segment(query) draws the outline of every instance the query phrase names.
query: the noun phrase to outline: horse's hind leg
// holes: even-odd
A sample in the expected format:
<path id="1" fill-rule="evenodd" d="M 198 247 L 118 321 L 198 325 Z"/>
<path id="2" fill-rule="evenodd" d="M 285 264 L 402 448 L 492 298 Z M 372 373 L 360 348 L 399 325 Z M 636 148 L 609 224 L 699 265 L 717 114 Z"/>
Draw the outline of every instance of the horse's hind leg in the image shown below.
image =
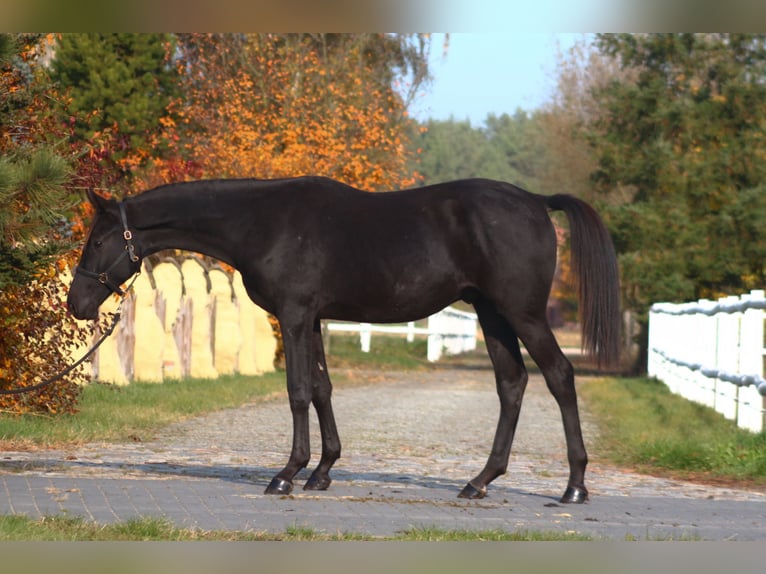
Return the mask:
<path id="1" fill-rule="evenodd" d="M 458 496 L 464 498 L 482 498 L 486 495 L 487 485 L 498 476 L 506 472 L 511 448 L 520 412 L 521 404 L 528 378 L 522 359 L 516 334 L 510 325 L 495 309 L 491 302 L 481 298 L 475 306 L 484 335 L 487 348 L 494 367 L 497 391 L 500 401 L 500 415 L 491 453 L 483 470 L 467 484 Z"/>
<path id="2" fill-rule="evenodd" d="M 314 324 L 313 345 L 314 349 L 312 371 L 312 401 L 316 411 L 320 427 L 322 442 L 322 452 L 320 462 L 304 486 L 304 490 L 326 490 L 331 483 L 329 471 L 341 453 L 341 445 L 335 422 L 331 401 L 332 387 L 326 363 L 319 320 Z"/>
<path id="3" fill-rule="evenodd" d="M 574 379 L 574 371 L 572 365 L 562 352 L 543 314 L 539 318 L 527 321 L 520 321 L 516 328 L 521 339 L 531 356 L 541 370 L 547 385 L 559 405 L 562 417 L 566 440 L 570 475 L 567 488 L 561 499 L 563 503 L 582 503 L 588 499 L 588 492 L 584 483 L 584 478 L 587 461 L 587 457 L 581 429 Z"/>

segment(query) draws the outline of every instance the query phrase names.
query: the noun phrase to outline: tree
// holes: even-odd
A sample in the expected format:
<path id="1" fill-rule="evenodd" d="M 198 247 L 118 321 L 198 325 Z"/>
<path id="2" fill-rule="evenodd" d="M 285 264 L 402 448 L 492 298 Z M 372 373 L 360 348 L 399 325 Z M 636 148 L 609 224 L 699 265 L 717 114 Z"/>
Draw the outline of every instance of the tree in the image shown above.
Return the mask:
<path id="1" fill-rule="evenodd" d="M 33 279 L 39 270 L 50 264 L 69 247 L 63 239 L 66 221 L 63 214 L 73 203 L 72 199 L 62 192 L 63 186 L 70 179 L 71 171 L 65 160 L 48 149 L 43 149 L 0 157 L 0 291 L 12 286 L 23 284 Z"/>
<path id="2" fill-rule="evenodd" d="M 502 169 L 500 178 L 535 192 L 541 192 L 540 177 L 547 169 L 547 150 L 543 146 L 540 132 L 541 126 L 538 113 L 528 113 L 521 109 L 517 109 L 513 115 L 503 114 L 499 116 L 491 114 L 486 118 L 484 132 L 490 146 L 500 153 L 500 158 Z"/>
<path id="3" fill-rule="evenodd" d="M 763 192 L 766 175 L 766 108 L 766 36 L 749 34 L 621 34 L 597 36 L 597 49 L 634 73 L 632 81 L 613 81 L 593 92 L 600 110 L 587 129 L 598 164 L 593 178 L 619 253 L 625 304 L 645 320 L 648 308 L 654 301 L 678 301 L 738 292 L 764 284 L 763 250 L 764 232 L 752 219 L 766 210 L 766 200 Z"/>
<path id="4" fill-rule="evenodd" d="M 558 54 L 557 88 L 551 100 L 534 113 L 535 129 L 527 135 L 534 141 L 528 146 L 535 151 L 536 171 L 536 189 L 545 194 L 568 193 L 600 206 L 604 196 L 597 193 L 591 176 L 598 166 L 596 152 L 590 144 L 589 131 L 601 112 L 600 105 L 596 95 L 602 88 L 614 82 L 629 83 L 635 79 L 635 71 L 632 67 L 621 68 L 613 58 L 597 51 L 585 37 L 565 53 Z M 562 254 L 558 259 L 560 267 L 558 277 L 553 286 L 551 298 L 560 301 L 571 319 L 576 318 L 577 300 L 571 277 L 570 258 L 567 253 L 565 218 L 553 214 L 560 237 L 559 244 Z M 634 351 L 631 332 L 627 332 L 625 356 Z"/>
<path id="5" fill-rule="evenodd" d="M 443 120 L 435 120 L 431 119 L 421 126 L 413 145 L 418 146 L 417 169 L 422 176 L 424 185 L 453 180 L 477 177 L 502 178 L 502 155 L 499 149 L 491 147 L 485 135 L 479 129 L 472 127 L 469 121 Z M 488 169 L 488 164 L 492 164 L 492 169 Z"/>
<path id="6" fill-rule="evenodd" d="M 565 53 L 558 56 L 557 86 L 552 99 L 534 114 L 539 128 L 533 133 L 538 140 L 537 147 L 543 151 L 544 165 L 537 173 L 540 190 L 547 194 L 567 192 L 589 201 L 596 199 L 591 175 L 597 168 L 596 152 L 589 144 L 589 130 L 602 111 L 596 95 L 602 88 L 614 82 L 629 83 L 635 80 L 635 70 L 630 67 L 621 68 L 615 59 L 596 50 L 584 37 Z"/>
<path id="7" fill-rule="evenodd" d="M 488 115 L 484 127 L 472 127 L 469 121 L 443 120 L 429 120 L 418 128 L 413 143 L 418 149 L 416 168 L 422 176 L 423 182 L 427 184 L 458 179 L 481 177 L 509 182 L 531 190 L 538 189 L 538 172 L 544 165 L 544 151 L 539 145 L 537 116 L 518 109 L 514 114 Z"/>
<path id="8" fill-rule="evenodd" d="M 56 43 L 55 54 L 50 67 L 50 76 L 70 98 L 63 112 L 75 118 L 75 133 L 80 139 L 89 140 L 99 133 L 110 131 L 117 137 L 118 143 L 115 147 L 122 152 L 117 159 L 131 150 L 146 148 L 149 139 L 166 116 L 169 102 L 178 95 L 178 71 L 171 61 L 174 50 L 174 37 L 169 34 L 111 33 L 107 34 L 90 33 L 60 34 Z"/>
<path id="9" fill-rule="evenodd" d="M 76 204 L 74 185 L 75 165 L 86 166 L 91 160 L 85 146 L 70 147 L 68 126 L 52 113 L 50 101 L 56 97 L 38 61 L 50 46 L 49 37 L 37 35 L 0 36 L 0 178 L 0 358 L 0 387 L 24 387 L 40 381 L 39 374 L 52 374 L 66 366 L 70 349 L 83 342 L 88 334 L 88 330 L 77 330 L 61 302 L 65 297 L 65 287 L 57 277 L 79 231 L 68 223 Z M 15 412 L 40 411 L 48 413 L 72 411 L 75 407 L 81 383 L 88 378 L 80 371 L 39 393 L 0 397 L 0 409 Z"/>
<path id="10" fill-rule="evenodd" d="M 34 53 L 32 46 L 41 41 L 39 37 L 1 35 L 0 60 L 0 124 L 0 205 L 0 290 L 27 282 L 69 248 L 64 227 L 66 214 L 72 209 L 75 202 L 66 185 L 70 180 L 72 171 L 66 160 L 51 147 L 38 139 L 50 124 L 50 118 L 46 118 L 45 94 L 32 78 Z"/>
<path id="11" fill-rule="evenodd" d="M 408 78 L 424 81 L 425 57 L 423 39 L 385 35 L 327 35 L 289 34 L 225 35 L 193 34 L 179 36 L 178 68 L 183 72 L 182 95 L 171 103 L 172 114 L 163 120 L 165 130 L 161 137 L 176 153 L 174 159 L 151 158 L 155 170 L 148 172 L 147 183 L 157 183 L 178 176 L 178 158 L 184 158 L 185 168 L 208 177 L 247 177 L 270 178 L 313 174 L 329 176 L 366 189 L 377 190 L 406 186 L 414 182 L 407 170 L 407 117 L 404 98 L 393 84 L 406 70 Z"/>

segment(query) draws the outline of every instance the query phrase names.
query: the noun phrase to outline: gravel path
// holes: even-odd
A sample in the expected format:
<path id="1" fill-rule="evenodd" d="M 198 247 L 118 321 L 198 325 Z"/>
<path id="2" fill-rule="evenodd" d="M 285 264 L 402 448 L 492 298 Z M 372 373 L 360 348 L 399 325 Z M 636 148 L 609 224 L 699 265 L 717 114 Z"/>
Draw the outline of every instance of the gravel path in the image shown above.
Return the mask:
<path id="1" fill-rule="evenodd" d="M 596 430 L 584 412 L 584 432 L 592 460 L 586 478 L 592 501 L 584 505 L 559 505 L 568 475 L 562 426 L 557 406 L 539 376 L 532 376 L 524 401 L 508 473 L 491 483 L 486 499 L 468 502 L 455 496 L 483 466 L 490 448 L 499 408 L 489 368 L 457 368 L 419 372 L 354 373 L 358 383 L 337 388 L 333 402 L 344 451 L 331 473 L 334 481 L 326 492 L 306 492 L 300 488 L 310 471 L 299 474 L 292 496 L 263 495 L 265 486 L 286 461 L 291 441 L 289 408 L 284 397 L 192 419 L 163 430 L 153 441 L 124 444 L 91 444 L 65 451 L 4 452 L 0 458 L 0 514 L 22 514 L 36 518 L 65 514 L 101 523 L 118 522 L 141 516 L 162 516 L 178 526 L 210 530 L 278 532 L 297 526 L 328 533 L 347 532 L 385 537 L 415 527 L 469 530 L 554 530 L 612 540 L 638 539 L 766 540 L 766 495 L 742 489 L 713 487 L 633 474 L 600 463 L 592 445 Z M 317 461 L 320 442 L 316 422 L 312 417 L 313 458 Z"/>
<path id="2" fill-rule="evenodd" d="M 411 372 L 353 373 L 363 383 L 336 388 L 333 401 L 344 454 L 332 470 L 333 492 L 342 493 L 345 484 L 370 486 L 416 482 L 457 491 L 483 467 L 490 448 L 499 410 L 491 370 L 479 368 Z M 116 477 L 135 476 L 245 479 L 265 486 L 286 461 L 291 445 L 291 419 L 286 397 L 217 412 L 170 426 L 153 441 L 124 444 L 90 444 L 72 450 L 5 453 L 0 468 L 70 475 Z M 507 474 L 496 479 L 489 487 L 489 493 L 500 487 L 554 496 L 562 494 L 568 475 L 564 436 L 558 408 L 539 374 L 530 377 Z M 636 474 L 601 464 L 592 445 L 597 432 L 585 409 L 581 407 L 585 440 L 591 459 L 585 479 L 592 496 L 666 496 L 693 498 L 766 501 L 764 493 L 741 489 L 709 486 Z M 320 446 L 318 426 L 312 409 L 312 464 L 296 478 L 296 492 L 318 459 Z"/>

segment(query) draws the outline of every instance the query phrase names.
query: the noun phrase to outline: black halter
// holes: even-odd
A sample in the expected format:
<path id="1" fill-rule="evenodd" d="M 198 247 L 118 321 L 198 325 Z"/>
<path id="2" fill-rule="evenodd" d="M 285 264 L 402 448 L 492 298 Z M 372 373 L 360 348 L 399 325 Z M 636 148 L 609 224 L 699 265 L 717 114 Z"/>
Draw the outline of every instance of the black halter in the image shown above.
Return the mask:
<path id="1" fill-rule="evenodd" d="M 76 267 L 75 272 L 90 278 L 96 279 L 107 287 L 113 292 L 122 297 L 126 292 L 117 284 L 110 279 L 109 275 L 122 261 L 125 257 L 129 258 L 131 262 L 136 263 L 140 262 L 140 257 L 135 254 L 135 247 L 132 242 L 133 236 L 128 226 L 126 213 L 124 203 L 118 203 L 120 215 L 123 227 L 123 237 L 126 243 L 125 249 L 109 267 L 104 272 L 97 272 L 86 270 L 80 266 Z"/>

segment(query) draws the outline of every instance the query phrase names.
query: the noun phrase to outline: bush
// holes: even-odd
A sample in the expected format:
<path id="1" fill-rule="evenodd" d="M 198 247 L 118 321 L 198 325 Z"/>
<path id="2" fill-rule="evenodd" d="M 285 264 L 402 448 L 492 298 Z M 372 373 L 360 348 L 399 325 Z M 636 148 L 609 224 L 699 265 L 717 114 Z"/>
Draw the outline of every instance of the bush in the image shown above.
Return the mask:
<path id="1" fill-rule="evenodd" d="M 50 276 L 31 281 L 27 286 L 13 286 L 0 292 L 0 329 L 2 333 L 0 340 L 0 389 L 6 389 L 32 386 L 66 368 L 70 363 L 72 353 L 89 339 L 90 329 L 79 329 L 65 307 L 66 287 L 51 270 Z M 0 409 L 6 412 L 19 413 L 48 413 L 75 412 L 82 382 L 86 383 L 90 379 L 81 366 L 61 380 L 55 382 L 39 391 L 14 395 L 0 395 Z"/>

